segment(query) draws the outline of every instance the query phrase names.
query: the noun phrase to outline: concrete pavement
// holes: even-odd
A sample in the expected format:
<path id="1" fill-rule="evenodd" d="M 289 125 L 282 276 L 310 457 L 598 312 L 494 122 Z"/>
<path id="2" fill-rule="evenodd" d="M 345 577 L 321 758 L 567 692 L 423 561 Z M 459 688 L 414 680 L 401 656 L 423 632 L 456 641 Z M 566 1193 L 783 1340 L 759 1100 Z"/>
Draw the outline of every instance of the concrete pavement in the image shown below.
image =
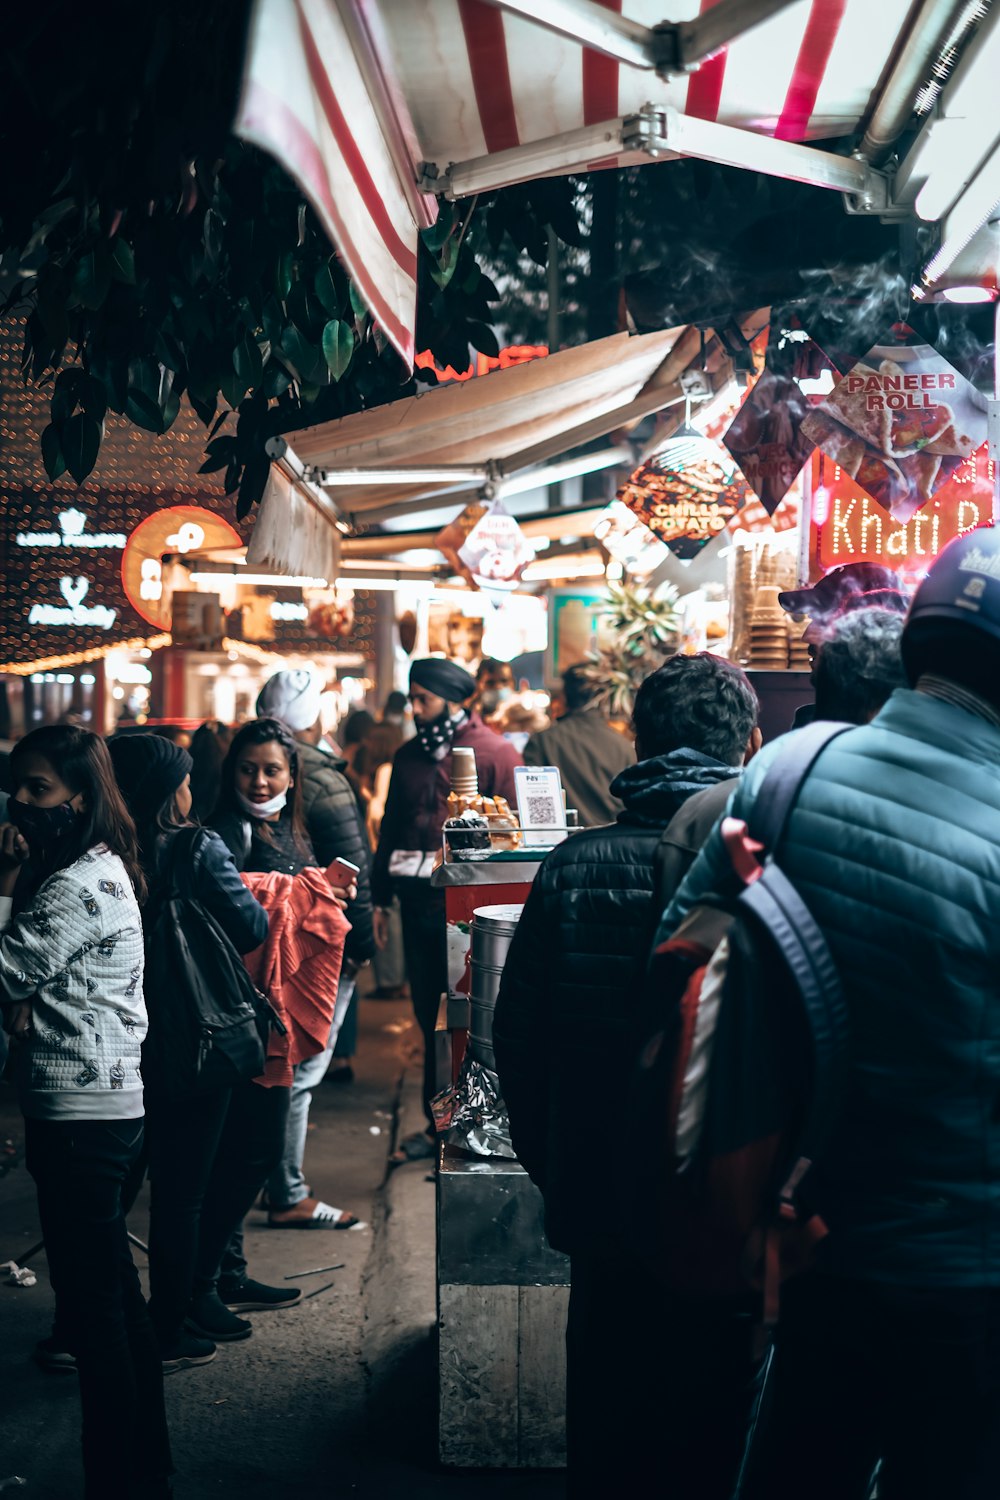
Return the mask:
<path id="1" fill-rule="evenodd" d="M 334 1494 L 397 1500 L 560 1500 L 564 1487 L 562 1475 L 524 1472 L 441 1471 L 436 1462 L 434 1191 L 426 1163 L 410 1162 L 387 1173 L 387 1157 L 396 1139 L 421 1127 L 419 1042 L 408 1003 L 362 1001 L 360 1042 L 353 1085 L 322 1084 L 315 1094 L 306 1160 L 307 1175 L 316 1194 L 367 1219 L 370 1228 L 360 1232 L 272 1230 L 257 1210 L 246 1221 L 251 1275 L 277 1284 L 293 1273 L 343 1262 L 344 1269 L 293 1280 L 309 1295 L 285 1312 L 251 1314 L 255 1335 L 242 1344 L 222 1345 L 213 1364 L 171 1375 L 166 1390 L 178 1475 L 176 1500 L 254 1500 Z M 35 1341 L 48 1333 L 52 1303 L 41 1255 L 32 1263 L 41 1276 L 32 1290 L 0 1286 L 0 1484 L 14 1474 L 26 1478 L 25 1500 L 70 1500 L 81 1491 L 78 1455 L 78 1406 L 74 1376 L 42 1374 L 30 1358 Z M 0 1177 L 0 1260 L 15 1258 L 39 1238 L 32 1182 L 20 1163 Z M 21 1142 L 21 1123 L 11 1089 L 0 1085 L 0 1138 Z M 145 1203 L 141 1199 L 130 1221 L 133 1232 L 145 1239 Z"/>

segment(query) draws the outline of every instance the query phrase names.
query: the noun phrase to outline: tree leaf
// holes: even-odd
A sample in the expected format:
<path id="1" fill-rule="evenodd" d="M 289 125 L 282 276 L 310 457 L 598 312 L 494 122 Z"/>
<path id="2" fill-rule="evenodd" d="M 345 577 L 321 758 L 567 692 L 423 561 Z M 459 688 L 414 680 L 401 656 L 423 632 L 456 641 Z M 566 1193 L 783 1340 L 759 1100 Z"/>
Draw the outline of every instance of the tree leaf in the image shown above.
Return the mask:
<path id="1" fill-rule="evenodd" d="M 248 334 L 233 351 L 233 364 L 236 373 L 244 383 L 244 389 L 252 388 L 258 383 L 263 372 L 263 362 L 260 350 L 252 336 Z"/>
<path id="2" fill-rule="evenodd" d="M 156 400 L 138 388 L 130 387 L 125 407 L 125 415 L 130 422 L 146 431 L 157 434 L 161 433 L 162 423 L 161 410 Z"/>
<path id="3" fill-rule="evenodd" d="M 62 451 L 59 428 L 51 422 L 43 431 L 41 437 L 41 449 L 43 461 L 49 481 L 54 483 L 66 471 L 66 461 Z"/>
<path id="4" fill-rule="evenodd" d="M 317 297 L 328 316 L 332 318 L 337 317 L 340 311 L 340 297 L 329 264 L 325 264 L 318 270 L 314 279 L 314 289 Z"/>
<path id="5" fill-rule="evenodd" d="M 247 382 L 239 375 L 234 372 L 226 372 L 219 379 L 219 388 L 224 398 L 232 409 L 236 409 L 245 394 L 248 387 Z"/>
<path id="6" fill-rule="evenodd" d="M 363 321 L 368 312 L 368 307 L 354 281 L 352 280 L 350 284 L 349 292 L 351 307 L 356 319 L 360 322 Z"/>
<path id="7" fill-rule="evenodd" d="M 284 302 L 290 294 L 292 283 L 292 269 L 294 261 L 294 255 L 292 251 L 288 251 L 279 256 L 275 268 L 275 276 L 274 280 L 275 292 L 280 302 Z"/>
<path id="8" fill-rule="evenodd" d="M 117 282 L 127 285 L 136 285 L 134 254 L 132 248 L 126 240 L 119 234 L 115 239 L 111 247 L 110 268 L 111 277 Z"/>
<path id="9" fill-rule="evenodd" d="M 102 307 L 107 297 L 111 283 L 111 260 L 106 247 L 102 244 L 85 253 L 77 263 L 73 277 L 73 289 L 77 299 L 88 310 L 95 311 Z"/>
<path id="10" fill-rule="evenodd" d="M 289 323 L 282 334 L 280 353 L 299 381 L 315 384 L 328 383 L 330 378 L 325 359 L 316 348 L 294 324 Z"/>
<path id="11" fill-rule="evenodd" d="M 498 357 L 500 352 L 497 339 L 493 331 L 488 325 L 478 322 L 469 322 L 468 327 L 468 335 L 469 341 L 476 350 L 493 357 Z"/>
<path id="12" fill-rule="evenodd" d="M 64 424 L 61 437 L 61 446 L 67 469 L 79 486 L 84 481 L 94 468 L 100 449 L 103 432 L 102 425 L 84 413 L 77 413 Z"/>
<path id="13" fill-rule="evenodd" d="M 456 238 L 451 238 L 445 247 L 439 259 L 431 265 L 431 275 L 436 284 L 443 289 L 447 287 L 451 281 L 458 263 L 460 247 Z"/>
<path id="14" fill-rule="evenodd" d="M 327 366 L 333 379 L 338 382 L 346 372 L 353 357 L 355 345 L 353 332 L 348 324 L 338 319 L 332 319 L 324 328 L 322 336 L 322 347 Z"/>
<path id="15" fill-rule="evenodd" d="M 266 367 L 260 389 L 261 394 L 268 399 L 276 399 L 285 393 L 291 384 L 292 378 L 281 363 L 273 359 Z"/>
<path id="16" fill-rule="evenodd" d="M 437 254 L 442 248 L 455 228 L 456 216 L 454 205 L 439 204 L 438 217 L 435 224 L 421 232 L 421 238 L 423 242 L 432 253 Z"/>
<path id="17" fill-rule="evenodd" d="M 202 423 L 207 427 L 216 419 L 217 402 L 214 396 L 208 401 L 203 400 L 189 389 L 188 394 L 189 403 Z M 229 415 L 225 411 L 222 416 Z"/>
<path id="18" fill-rule="evenodd" d="M 199 468 L 198 473 L 214 473 L 226 467 L 233 459 L 235 455 L 235 439 L 228 435 L 209 442 L 206 448 L 206 460 Z"/>
<path id="19" fill-rule="evenodd" d="M 179 412 L 180 406 L 180 394 L 172 388 L 166 393 L 161 406 L 161 432 L 167 432 L 171 427 Z"/>
<path id="20" fill-rule="evenodd" d="M 53 388 L 50 405 L 53 422 L 62 425 L 69 419 L 82 399 L 82 390 L 87 378 L 85 370 L 78 366 L 73 366 L 63 370 L 57 375 Z"/>

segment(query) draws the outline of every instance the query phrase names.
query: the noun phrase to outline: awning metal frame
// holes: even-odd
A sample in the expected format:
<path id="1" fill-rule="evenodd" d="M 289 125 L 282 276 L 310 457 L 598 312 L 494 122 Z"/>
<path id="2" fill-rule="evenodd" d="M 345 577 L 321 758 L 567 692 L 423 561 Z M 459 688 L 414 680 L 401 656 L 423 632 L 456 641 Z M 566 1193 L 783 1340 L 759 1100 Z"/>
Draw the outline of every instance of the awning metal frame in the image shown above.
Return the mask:
<path id="1" fill-rule="evenodd" d="M 690 72 L 730 42 L 794 4 L 797 0 L 719 0 L 715 6 L 692 20 L 679 23 L 665 21 L 650 28 L 589 0 L 488 0 L 492 4 L 633 68 L 656 72 L 660 77 L 671 78 Z"/>
<path id="2" fill-rule="evenodd" d="M 527 181 L 544 175 L 582 169 L 610 156 L 641 155 L 651 161 L 684 157 L 692 157 L 840 192 L 850 197 L 854 212 L 891 214 L 890 178 L 859 155 L 848 157 L 683 114 L 672 108 L 646 104 L 639 112 L 547 137 L 521 146 L 450 164 L 444 170 L 432 163 L 422 163 L 419 188 L 453 200 Z"/>

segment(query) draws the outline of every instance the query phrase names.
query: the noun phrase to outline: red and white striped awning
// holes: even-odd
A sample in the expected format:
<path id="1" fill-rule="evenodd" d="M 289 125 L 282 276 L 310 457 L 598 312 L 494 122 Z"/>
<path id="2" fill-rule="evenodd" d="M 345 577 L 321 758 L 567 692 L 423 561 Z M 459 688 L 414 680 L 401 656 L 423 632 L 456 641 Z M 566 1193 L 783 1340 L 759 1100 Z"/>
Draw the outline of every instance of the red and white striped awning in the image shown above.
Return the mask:
<path id="1" fill-rule="evenodd" d="M 743 35 L 688 76 L 669 80 L 611 58 L 484 0 L 256 0 L 237 133 L 274 154 L 302 186 L 374 315 L 406 361 L 413 363 L 417 235 L 436 218 L 436 201 L 418 188 L 423 163 L 445 174 L 450 166 L 525 147 L 640 111 L 645 105 L 786 142 L 817 141 L 851 134 L 863 120 L 912 10 L 910 0 L 800 0 Z M 716 0 L 600 0 L 604 6 L 646 26 L 694 19 Z M 648 159 L 621 149 L 592 161 L 549 165 L 523 175 Z"/>

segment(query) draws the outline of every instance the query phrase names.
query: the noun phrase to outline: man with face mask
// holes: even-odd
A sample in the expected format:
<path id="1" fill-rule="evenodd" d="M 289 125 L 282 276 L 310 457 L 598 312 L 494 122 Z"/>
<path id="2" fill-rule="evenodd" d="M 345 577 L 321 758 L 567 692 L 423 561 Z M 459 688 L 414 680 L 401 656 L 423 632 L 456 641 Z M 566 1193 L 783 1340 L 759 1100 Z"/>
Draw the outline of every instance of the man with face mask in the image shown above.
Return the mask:
<path id="1" fill-rule="evenodd" d="M 486 720 L 496 713 L 514 696 L 516 687 L 513 671 L 510 663 L 487 657 L 480 664 L 476 674 L 476 694 L 474 705 Z"/>
<path id="2" fill-rule="evenodd" d="M 430 856 L 439 849 L 450 789 L 452 748 L 465 747 L 475 751 L 480 794 L 503 797 L 515 804 L 514 768 L 523 761 L 511 745 L 485 727 L 478 712 L 466 706 L 476 691 L 476 682 L 466 670 L 442 657 L 414 661 L 410 674 L 410 696 L 417 733 L 395 755 L 372 875 L 376 943 L 384 948 L 388 935 L 388 913 L 394 894 L 400 901 L 407 974 L 415 1013 L 425 1044 L 424 1104 L 429 1123 L 432 1119 L 429 1102 L 434 1092 L 433 1042 L 439 999 L 447 984 L 443 891 L 430 888 Z M 407 1143 L 407 1154 L 432 1154 L 433 1125 L 427 1138 Z"/>

